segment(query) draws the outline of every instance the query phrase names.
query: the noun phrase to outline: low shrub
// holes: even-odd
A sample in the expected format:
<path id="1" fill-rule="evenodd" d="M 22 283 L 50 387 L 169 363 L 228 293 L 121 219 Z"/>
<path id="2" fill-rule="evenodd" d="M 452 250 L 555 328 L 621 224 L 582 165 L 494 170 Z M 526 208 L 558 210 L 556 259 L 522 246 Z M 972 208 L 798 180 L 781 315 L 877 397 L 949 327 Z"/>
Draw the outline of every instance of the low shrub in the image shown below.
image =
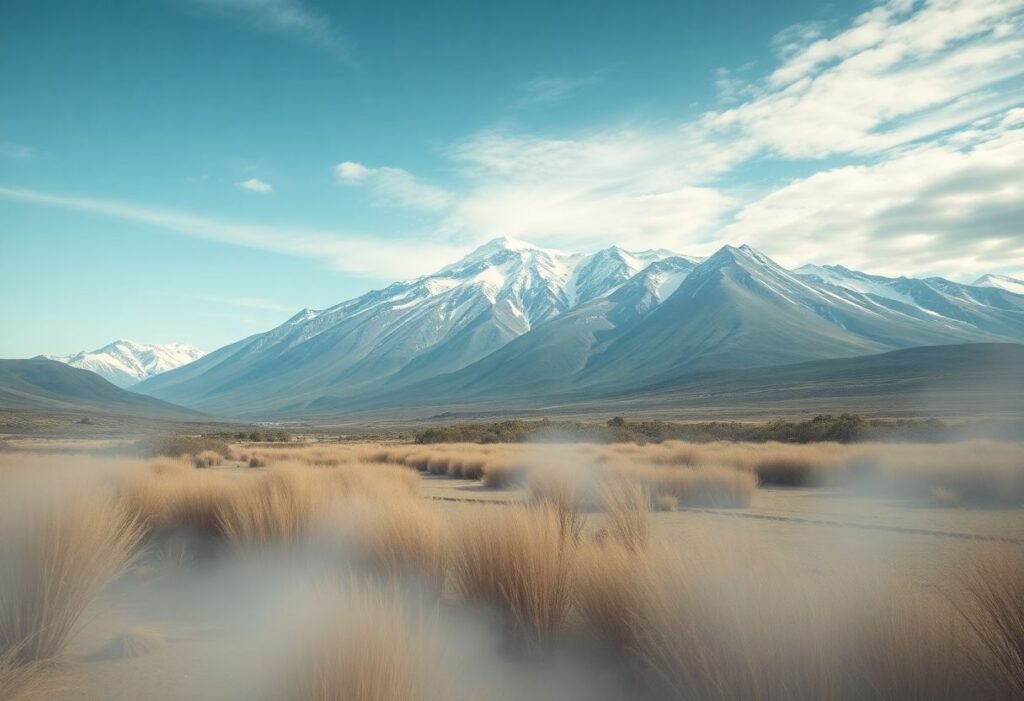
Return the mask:
<path id="1" fill-rule="evenodd" d="M 165 435 L 140 440 L 135 442 L 135 452 L 144 457 L 155 457 L 159 456 L 176 457 L 187 455 L 197 456 L 207 451 L 217 453 L 222 459 L 230 456 L 230 447 L 224 442 L 214 438 L 174 435 Z"/>

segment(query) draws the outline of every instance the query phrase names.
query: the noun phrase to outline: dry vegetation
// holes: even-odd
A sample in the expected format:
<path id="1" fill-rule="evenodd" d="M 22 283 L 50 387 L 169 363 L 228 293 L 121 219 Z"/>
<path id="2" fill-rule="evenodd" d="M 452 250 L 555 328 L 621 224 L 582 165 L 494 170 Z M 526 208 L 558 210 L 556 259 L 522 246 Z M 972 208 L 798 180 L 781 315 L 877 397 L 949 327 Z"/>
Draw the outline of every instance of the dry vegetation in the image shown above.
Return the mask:
<path id="1" fill-rule="evenodd" d="M 661 541 L 652 525 L 651 511 L 692 506 L 743 509 L 759 485 L 816 486 L 891 494 L 928 503 L 942 489 L 945 503 L 1020 506 L 1024 499 L 1019 446 L 980 443 L 951 446 L 668 444 L 649 446 L 377 446 L 236 447 L 197 470 L 199 455 L 132 460 L 59 458 L 84 476 L 62 493 L 45 490 L 53 479 L 27 479 L 43 464 L 16 452 L 0 456 L 3 494 L 9 502 L 0 536 L 0 698 L 41 699 L 86 607 L 134 558 L 158 569 L 170 543 L 183 543 L 206 558 L 180 558 L 183 570 L 260 552 L 286 571 L 304 552 L 332 582 L 311 603 L 316 623 L 306 627 L 296 659 L 280 660 L 284 687 L 277 697 L 300 700 L 445 698 L 444 681 L 464 673 L 457 664 L 436 665 L 439 631 L 425 619 L 483 609 L 498 620 L 505 651 L 550 651 L 580 644 L 601 649 L 602 661 L 633 681 L 638 698 L 891 699 L 1022 698 L 1024 692 L 1024 555 L 1009 545 L 987 557 L 965 561 L 940 591 L 929 591 L 891 574 L 853 578 L 802 572 L 769 540 L 741 541 L 703 532 L 676 543 Z M 422 482 L 441 474 L 493 486 L 522 485 L 526 495 L 518 504 L 465 506 L 453 518 L 440 503 L 419 498 Z M 118 658 L 144 655 L 164 640 L 157 631 L 116 637 L 110 643 Z"/>

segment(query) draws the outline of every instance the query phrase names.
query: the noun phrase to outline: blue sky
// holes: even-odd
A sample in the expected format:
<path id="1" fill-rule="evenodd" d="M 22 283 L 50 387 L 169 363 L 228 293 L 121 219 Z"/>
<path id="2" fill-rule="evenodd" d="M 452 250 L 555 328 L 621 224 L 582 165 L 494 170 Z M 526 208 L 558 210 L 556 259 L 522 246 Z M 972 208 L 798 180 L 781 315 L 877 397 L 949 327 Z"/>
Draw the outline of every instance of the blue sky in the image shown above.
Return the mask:
<path id="1" fill-rule="evenodd" d="M 318 3 L 311 0 L 147 0 L 139 3 L 35 1 L 0 4 L 0 234 L 3 243 L 0 357 L 92 349 L 122 336 L 145 342 L 187 342 L 208 350 L 277 324 L 302 307 L 325 307 L 388 282 L 429 272 L 491 237 L 508 235 L 552 247 L 590 251 L 616 242 L 632 249 L 661 246 L 700 256 L 725 243 L 751 243 L 786 265 L 833 262 L 884 274 L 937 274 L 968 281 L 985 271 L 1024 276 L 1024 2 L 1020 0 L 892 0 L 888 2 L 516 2 Z"/>

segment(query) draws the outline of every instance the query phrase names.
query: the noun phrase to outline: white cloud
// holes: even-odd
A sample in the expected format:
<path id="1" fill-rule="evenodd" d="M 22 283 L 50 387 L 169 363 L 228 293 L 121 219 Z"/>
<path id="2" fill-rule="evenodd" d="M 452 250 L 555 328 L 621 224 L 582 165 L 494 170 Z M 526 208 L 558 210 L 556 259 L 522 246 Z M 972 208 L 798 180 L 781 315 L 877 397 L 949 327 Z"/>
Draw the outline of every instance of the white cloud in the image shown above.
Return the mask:
<path id="1" fill-rule="evenodd" d="M 838 263 L 887 274 L 934 273 L 969 279 L 991 270 L 1024 270 L 1024 127 L 1024 110 L 1016 110 L 953 138 L 905 150 L 875 164 L 837 167 L 792 182 L 745 206 L 724 231 L 726 241 L 745 242 L 763 249 L 783 263 L 793 265 L 809 261 Z"/>
<path id="2" fill-rule="evenodd" d="M 192 4 L 225 16 L 239 23 L 264 31 L 270 31 L 294 37 L 304 42 L 318 47 L 345 61 L 351 60 L 353 49 L 351 40 L 324 15 L 311 8 L 301 0 L 187 0 Z"/>
<path id="3" fill-rule="evenodd" d="M 363 165 L 355 162 L 345 161 L 335 166 L 335 172 L 339 181 L 351 184 L 359 182 L 365 179 L 370 172 L 370 169 Z"/>
<path id="4" fill-rule="evenodd" d="M 464 248 L 413 239 L 378 238 L 359 234 L 298 228 L 279 228 L 227 221 L 186 212 L 112 200 L 56 194 L 29 189 L 0 187 L 0 198 L 56 208 L 89 213 L 145 224 L 174 233 L 277 253 L 310 258 L 319 262 L 325 262 L 342 271 L 370 277 L 391 279 L 412 277 L 432 272 L 465 252 Z"/>
<path id="5" fill-rule="evenodd" d="M 251 178 L 238 184 L 240 188 L 251 191 L 261 193 L 270 193 L 273 189 L 271 184 L 256 178 Z"/>
<path id="6" fill-rule="evenodd" d="M 739 162 L 765 150 L 789 158 L 815 158 L 838 154 L 873 154 L 906 144 L 1006 108 L 1008 96 L 985 91 L 1024 75 L 1024 5 L 1018 0 L 935 0 L 919 5 L 903 0 L 895 0 L 860 15 L 852 27 L 832 37 L 815 39 L 802 46 L 789 43 L 789 58 L 762 83 L 750 86 L 756 97 L 733 109 L 707 114 L 696 127 L 698 135 L 723 144 Z"/>
<path id="7" fill-rule="evenodd" d="M 363 185 L 369 188 L 378 204 L 395 205 L 406 208 L 430 211 L 438 211 L 446 209 L 453 200 L 453 195 L 450 191 L 423 181 L 403 169 L 390 167 L 371 168 L 355 162 L 347 161 L 335 165 L 335 174 L 339 183 L 351 186 Z"/>
<path id="8" fill-rule="evenodd" d="M 965 264 L 965 232 L 973 222 L 991 227 L 996 213 L 1010 206 L 997 195 L 972 191 L 959 206 L 909 224 L 910 210 L 896 207 L 896 193 L 938 204 L 925 190 L 913 192 L 915 164 L 935 175 L 949 172 L 948 190 L 968 187 L 968 180 L 954 176 L 960 167 L 977 167 L 995 157 L 977 139 L 993 144 L 1011 125 L 997 117 L 1024 103 L 1024 3 L 1019 0 L 894 0 L 863 13 L 848 27 L 829 33 L 820 25 L 800 25 L 779 35 L 774 43 L 781 64 L 759 81 L 739 81 L 752 66 L 715 74 L 721 97 L 738 105 L 706 113 L 694 121 L 665 126 L 627 125 L 559 138 L 490 128 L 453 144 L 449 154 L 461 179 L 468 184 L 445 212 L 440 232 L 464 239 L 507 234 L 553 245 L 655 245 L 702 253 L 721 240 L 724 226 L 731 240 L 745 238 L 776 253 L 786 245 L 785 226 L 776 228 L 767 208 L 816 184 L 869 189 L 874 196 L 845 207 L 824 189 L 820 196 L 844 214 L 842 226 L 818 213 L 803 225 L 796 205 L 772 213 L 772 217 L 794 217 L 795 247 L 826 260 L 846 260 L 883 261 L 871 251 L 913 251 L 914 242 L 931 241 L 932 251 L 901 258 L 925 270 L 953 272 L 995 264 L 998 253 Z M 763 182 L 770 159 L 820 159 L 833 158 L 819 179 L 803 178 L 790 186 Z M 992 243 L 1004 233 L 974 237 L 992 251 L 1008 251 L 1013 243 Z M 767 166 L 756 181 L 744 180 L 746 166 L 757 159 Z M 845 239 L 831 235 L 829 227 L 845 232 Z M 798 206 L 813 207 L 813 197 Z"/>

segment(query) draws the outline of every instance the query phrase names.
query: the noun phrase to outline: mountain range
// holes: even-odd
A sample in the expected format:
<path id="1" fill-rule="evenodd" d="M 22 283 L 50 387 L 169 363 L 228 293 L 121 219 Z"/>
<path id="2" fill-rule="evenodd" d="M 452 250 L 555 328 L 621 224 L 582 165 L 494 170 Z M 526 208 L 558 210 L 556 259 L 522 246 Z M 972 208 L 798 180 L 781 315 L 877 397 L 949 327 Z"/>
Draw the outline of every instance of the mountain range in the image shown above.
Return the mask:
<path id="1" fill-rule="evenodd" d="M 1024 341 L 1024 296 L 1012 290 L 1014 280 L 990 275 L 970 286 L 939 278 L 880 277 L 837 266 L 809 266 L 789 271 L 749 246 L 724 246 L 706 260 L 662 250 L 634 251 L 613 247 L 587 255 L 548 250 L 510 239 L 496 239 L 434 274 L 395 284 L 324 310 L 304 310 L 273 330 L 243 339 L 190 363 L 140 382 L 133 390 L 210 413 L 248 417 L 338 414 L 377 407 L 469 403 L 482 400 L 525 403 L 600 396 L 680 382 L 701 373 L 877 354 L 912 347 Z"/>
<path id="2" fill-rule="evenodd" d="M 122 339 L 90 352 L 84 351 L 68 356 L 45 356 L 49 359 L 94 372 L 118 387 L 126 388 L 155 375 L 171 370 L 201 358 L 205 353 L 187 344 L 144 344 Z"/>

